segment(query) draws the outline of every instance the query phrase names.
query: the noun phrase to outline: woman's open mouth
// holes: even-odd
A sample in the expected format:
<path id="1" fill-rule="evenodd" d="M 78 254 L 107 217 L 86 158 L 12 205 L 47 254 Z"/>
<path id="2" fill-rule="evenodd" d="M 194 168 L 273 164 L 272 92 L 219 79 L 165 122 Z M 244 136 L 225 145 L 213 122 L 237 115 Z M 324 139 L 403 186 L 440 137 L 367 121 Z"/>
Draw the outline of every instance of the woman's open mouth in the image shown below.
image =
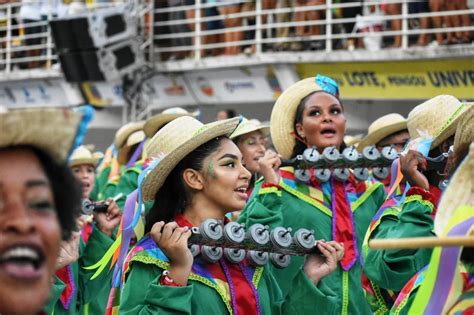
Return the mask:
<path id="1" fill-rule="evenodd" d="M 321 135 L 326 138 L 332 138 L 336 135 L 336 131 L 335 128 L 329 127 L 324 127 L 320 132 Z"/>
<path id="2" fill-rule="evenodd" d="M 34 245 L 23 244 L 12 246 L 0 253 L 0 273 L 3 273 L 13 278 L 24 281 L 32 281 L 41 278 L 45 261 L 45 256 L 42 250 Z"/>

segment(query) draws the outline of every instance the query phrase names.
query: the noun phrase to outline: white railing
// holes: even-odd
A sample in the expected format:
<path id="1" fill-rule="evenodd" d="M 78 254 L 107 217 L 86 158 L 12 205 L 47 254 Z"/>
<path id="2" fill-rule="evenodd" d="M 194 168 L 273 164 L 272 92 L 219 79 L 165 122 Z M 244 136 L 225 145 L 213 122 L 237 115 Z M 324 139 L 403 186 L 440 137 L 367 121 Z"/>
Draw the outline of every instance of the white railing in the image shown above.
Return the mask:
<path id="1" fill-rule="evenodd" d="M 173 20 L 157 21 L 154 27 L 168 27 L 178 26 L 196 30 L 186 32 L 162 34 L 155 34 L 156 53 L 162 55 L 189 52 L 196 60 L 200 60 L 205 50 L 224 48 L 232 46 L 251 48 L 246 50 L 258 55 L 272 50 L 268 46 L 281 44 L 296 43 L 302 43 L 314 41 L 324 41 L 324 50 L 328 52 L 335 50 L 334 41 L 338 40 L 343 41 L 368 38 L 389 39 L 390 37 L 401 36 L 401 42 L 400 49 L 410 49 L 410 40 L 422 34 L 446 34 L 458 32 L 474 32 L 472 21 L 467 25 L 458 26 L 450 25 L 450 17 L 470 16 L 474 13 L 474 9 L 468 9 L 419 13 L 409 13 L 409 6 L 421 2 L 416 0 L 365 1 L 340 4 L 332 0 L 326 0 L 326 4 L 322 5 L 276 8 L 262 8 L 262 0 L 252 1 L 246 0 L 240 1 L 247 4 L 255 1 L 255 9 L 249 11 L 216 16 L 202 16 L 206 9 L 225 6 L 225 4 L 205 4 L 203 0 L 196 0 L 194 6 L 186 6 L 156 9 L 155 13 L 159 14 L 194 11 L 195 18 L 185 18 Z M 254 38 L 229 42 L 224 42 L 205 44 L 202 39 L 207 36 L 228 34 L 234 32 L 255 32 Z M 289 20 L 282 22 L 274 22 L 277 15 L 287 14 L 292 18 L 298 13 L 316 11 L 326 14 L 324 19 L 300 21 Z M 203 29 L 204 25 L 209 22 L 224 21 L 230 19 L 255 20 L 255 25 L 242 25 L 214 30 Z M 416 28 L 411 28 L 409 21 L 422 19 L 425 19 L 441 18 L 443 24 L 426 29 Z M 379 8 L 384 5 L 398 5 L 400 13 L 389 15 L 368 15 L 369 8 Z M 336 17 L 333 11 L 348 8 L 360 8 L 366 15 L 347 17 Z M 291 31 L 298 27 L 309 27 L 318 25 L 321 29 L 320 35 L 299 35 Z M 179 38 L 194 39 L 194 43 L 189 45 L 174 45 L 164 46 L 161 42 Z M 290 32 L 289 36 L 279 37 L 268 35 L 271 30 L 286 29 Z M 370 32 L 357 31 L 358 26 L 363 29 L 363 24 L 382 27 L 381 30 Z M 401 28 L 397 30 L 389 30 L 386 24 L 391 21 L 401 20 Z M 342 34 L 340 26 L 349 23 L 356 24 L 352 29 L 346 29 Z M 263 23 L 262 17 L 267 17 L 267 23 Z M 336 28 L 340 32 L 335 32 Z"/>
<path id="2" fill-rule="evenodd" d="M 57 63 L 57 56 L 54 49 L 54 43 L 50 31 L 49 21 L 57 16 L 62 17 L 67 15 L 69 7 L 63 5 L 60 13 L 56 4 L 62 1 L 56 0 L 49 0 L 49 4 L 35 0 L 28 2 L 17 1 L 6 4 L 0 5 L 0 73 L 6 73 L 17 72 L 24 69 L 52 69 Z M 140 15 L 140 24 L 141 35 L 144 39 L 141 47 L 146 51 L 149 58 L 153 60 L 154 52 L 152 43 L 153 41 L 153 1 L 141 0 L 128 1 L 124 0 L 120 1 L 98 1 L 92 5 L 84 5 L 83 10 L 89 11 L 127 4 L 132 4 L 133 12 L 130 13 Z M 31 11 L 25 13 L 25 9 L 22 13 L 22 6 L 27 6 L 31 5 L 33 10 L 40 10 L 39 14 Z M 34 18 L 30 18 L 33 13 Z"/>
<path id="3" fill-rule="evenodd" d="M 161 8 L 155 4 L 166 4 L 165 0 L 156 1 L 150 0 L 100 2 L 92 8 L 114 5 L 125 2 L 134 3 L 135 12 L 139 15 L 143 41 L 142 48 L 147 52 L 147 60 L 153 63 L 179 59 L 193 59 L 198 61 L 207 58 L 209 54 L 222 55 L 222 50 L 231 47 L 238 47 L 233 53 L 261 56 L 276 50 L 299 52 L 305 50 L 303 43 L 313 50 L 327 52 L 346 49 L 387 49 L 378 46 L 380 42 L 387 43 L 395 37 L 401 37 L 401 44 L 398 50 L 412 50 L 411 44 L 422 34 L 447 36 L 456 33 L 474 33 L 474 28 L 471 18 L 469 24 L 452 25 L 452 17 L 473 16 L 474 9 L 466 8 L 459 10 L 417 13 L 409 13 L 409 6 L 420 1 L 410 0 L 384 0 L 344 3 L 338 3 L 334 0 L 326 0 L 325 5 L 265 8 L 262 0 L 251 1 L 242 0 L 241 8 L 255 2 L 248 10 L 224 15 L 207 16 L 206 12 L 210 9 L 224 8 L 222 3 L 212 4 L 202 0 L 196 0 L 194 5 Z M 36 21 L 25 21 L 20 12 L 23 2 L 18 2 L 0 5 L 0 74 L 35 68 L 53 68 L 57 62 L 48 22 L 55 14 L 52 9 L 57 0 L 50 0 L 49 10 L 42 12 L 41 18 Z M 383 3 L 398 6 L 398 14 L 367 14 L 371 8 L 380 8 Z M 241 38 L 232 42 L 208 41 L 211 36 L 220 37 L 231 32 L 247 35 L 246 39 Z M 432 21 L 441 19 L 441 23 L 426 29 L 412 26 L 411 21 L 418 21 L 424 17 Z M 324 13 L 324 19 L 296 21 L 295 16 L 304 12 L 311 13 L 317 12 Z M 230 19 L 240 19 L 236 26 L 213 29 L 206 28 L 207 23 L 221 23 Z M 334 13 L 347 8 L 358 8 L 364 13 L 361 17 L 351 16 L 341 16 Z M 320 34 L 298 34 L 297 27 L 320 27 Z M 357 31 L 357 26 L 363 29 L 363 25 L 380 27 L 375 32 Z M 401 28 L 397 30 L 388 29 L 387 23 L 401 21 Z M 365 47 L 359 43 L 373 38 L 374 47 Z M 182 32 L 170 32 L 170 29 L 181 28 Z M 277 37 L 277 30 L 284 31 L 282 35 Z M 357 25 L 345 29 L 344 25 Z M 463 44 L 472 46 L 471 42 Z"/>

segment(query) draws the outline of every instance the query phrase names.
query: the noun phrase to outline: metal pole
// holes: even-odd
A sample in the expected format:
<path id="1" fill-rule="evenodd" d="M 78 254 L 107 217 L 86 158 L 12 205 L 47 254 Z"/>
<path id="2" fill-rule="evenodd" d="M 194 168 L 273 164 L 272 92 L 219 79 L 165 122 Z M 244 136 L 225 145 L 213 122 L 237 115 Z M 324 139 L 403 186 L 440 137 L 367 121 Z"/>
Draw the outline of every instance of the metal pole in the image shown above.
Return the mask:
<path id="1" fill-rule="evenodd" d="M 262 0 L 257 0 L 256 3 L 256 30 L 255 34 L 256 46 L 256 55 L 260 55 L 262 52 Z"/>
<path id="2" fill-rule="evenodd" d="M 151 14 L 149 20 L 150 29 L 149 30 L 149 37 L 150 41 L 149 52 L 149 62 L 153 64 L 154 64 L 154 13 L 155 15 L 154 8 L 155 8 L 154 4 L 154 0 L 151 0 Z"/>
<path id="3" fill-rule="evenodd" d="M 327 0 L 326 3 L 326 51 L 328 52 L 332 51 L 332 4 L 332 0 Z"/>
<path id="4" fill-rule="evenodd" d="M 195 60 L 200 60 L 201 58 L 201 0 L 196 0 L 195 3 L 195 44 L 194 46 Z"/>
<path id="5" fill-rule="evenodd" d="M 11 4 L 7 6 L 7 21 L 6 26 L 7 24 L 6 49 L 6 63 L 5 68 L 6 66 L 6 72 L 9 73 L 11 72 L 11 42 L 12 38 L 11 34 L 12 28 L 11 30 L 12 24 L 11 25 L 12 17 L 12 4 Z"/>
<path id="6" fill-rule="evenodd" d="M 404 49 L 408 48 L 408 37 L 407 33 L 408 29 L 408 5 L 407 0 L 403 0 L 402 5 L 402 48 Z"/>

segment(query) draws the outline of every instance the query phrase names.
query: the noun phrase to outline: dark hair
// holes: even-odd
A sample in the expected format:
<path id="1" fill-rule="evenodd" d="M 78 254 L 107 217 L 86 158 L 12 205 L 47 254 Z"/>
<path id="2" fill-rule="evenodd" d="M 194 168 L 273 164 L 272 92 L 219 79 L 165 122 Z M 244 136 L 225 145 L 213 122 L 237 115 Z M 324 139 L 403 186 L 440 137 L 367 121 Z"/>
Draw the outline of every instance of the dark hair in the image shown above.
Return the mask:
<path id="1" fill-rule="evenodd" d="M 227 113 L 227 118 L 232 118 L 237 116 L 236 112 L 232 109 L 228 109 L 224 111 Z"/>
<path id="2" fill-rule="evenodd" d="M 155 195 L 154 202 L 146 217 L 145 231 L 149 233 L 154 223 L 161 221 L 168 222 L 173 221 L 177 214 L 182 213 L 185 208 L 192 198 L 192 194 L 186 186 L 182 177 L 184 170 L 190 168 L 195 170 L 202 171 L 203 167 L 203 160 L 218 148 L 225 137 L 217 137 L 198 147 L 180 161 L 167 177 L 162 186 Z"/>
<path id="3" fill-rule="evenodd" d="M 306 106 L 307 101 L 311 98 L 311 96 L 317 93 L 325 93 L 333 96 L 337 98 L 342 107 L 342 103 L 337 96 L 322 90 L 317 90 L 319 91 L 314 91 L 309 94 L 303 98 L 301 100 L 296 110 L 295 121 L 294 119 L 293 128 L 295 133 L 295 137 L 296 141 L 292 151 L 291 157 L 293 158 L 303 153 L 303 151 L 307 148 L 306 144 L 299 140 L 299 137 L 296 132 L 296 124 L 302 123 L 304 110 Z M 340 149 L 341 151 L 347 147 L 343 140 Z"/>
<path id="4" fill-rule="evenodd" d="M 400 135 L 400 134 L 408 132 L 408 129 L 403 129 L 388 135 L 377 142 L 376 145 L 380 144 L 378 143 L 388 142 L 392 141 L 393 138 Z"/>
<path id="5" fill-rule="evenodd" d="M 63 240 L 68 240 L 71 236 L 72 232 L 77 230 L 76 220 L 80 213 L 81 199 L 81 192 L 80 187 L 77 182 L 70 169 L 66 163 L 59 163 L 51 157 L 48 153 L 41 149 L 29 145 L 27 146 L 14 146 L 2 149 L 0 150 L 11 149 L 24 149 L 31 150 L 38 158 L 50 182 L 53 193 L 57 215 L 61 228 Z"/>

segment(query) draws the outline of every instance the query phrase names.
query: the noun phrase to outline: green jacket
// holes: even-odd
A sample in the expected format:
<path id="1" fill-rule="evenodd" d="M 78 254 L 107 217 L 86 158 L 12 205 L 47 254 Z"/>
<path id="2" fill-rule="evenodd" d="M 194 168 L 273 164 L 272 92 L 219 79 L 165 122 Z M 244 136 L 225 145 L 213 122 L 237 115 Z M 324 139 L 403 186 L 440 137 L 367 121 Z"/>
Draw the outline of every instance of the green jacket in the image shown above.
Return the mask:
<path id="1" fill-rule="evenodd" d="M 98 298 L 98 293 L 102 291 L 104 287 L 111 281 L 111 273 L 104 272 L 97 279 L 90 280 L 95 271 L 86 270 L 82 267 L 90 266 L 94 264 L 102 258 L 105 253 L 113 243 L 112 239 L 94 227 L 88 239 L 87 245 L 81 238 L 80 251 L 80 257 L 78 261 L 70 265 L 75 287 L 75 292 L 70 297 L 70 305 L 67 310 L 59 299 L 67 285 L 56 276 L 54 277 L 53 290 L 49 301 L 45 308 L 47 314 L 61 315 L 59 314 L 87 314 L 85 305 L 90 302 Z"/>
<path id="2" fill-rule="evenodd" d="M 290 227 L 295 231 L 301 228 L 314 230 L 316 239 L 332 240 L 332 210 L 322 203 L 303 193 L 298 189 L 289 185 L 283 178 L 278 187 L 269 187 L 261 188 L 262 183 L 258 181 L 250 200 L 238 220 L 249 226 L 256 223 L 266 224 L 273 228 L 277 226 Z M 337 296 L 338 314 L 369 314 L 370 310 L 361 287 L 361 269 L 359 259 L 356 263 L 347 273 L 340 267 L 334 272 L 321 280 L 322 284 L 331 289 Z M 363 195 L 352 196 L 351 205 L 353 213 L 357 244 L 359 254 L 362 245 L 363 237 L 373 216 L 382 204 L 385 197 L 384 187 L 380 182 L 367 187 Z M 269 268 L 279 284 L 284 294 L 290 291 L 298 291 L 299 288 L 291 285 L 291 281 L 300 270 L 304 261 L 304 257 L 292 257 L 290 266 L 284 269 Z M 312 299 L 312 295 L 307 295 L 305 299 Z M 302 187 L 306 184 L 297 183 Z"/>
<path id="3" fill-rule="evenodd" d="M 374 298 L 370 293 L 367 298 L 372 299 L 373 310 L 385 315 L 391 307 L 397 295 L 413 276 L 429 263 L 432 251 L 430 248 L 410 249 L 372 250 L 367 247 L 368 241 L 372 239 L 401 238 L 434 236 L 432 212 L 434 208 L 431 193 L 416 194 L 420 190 L 410 189 L 404 202 L 401 206 L 387 207 L 377 214 L 365 238 L 363 253 L 364 263 L 363 269 L 378 297 Z"/>
<path id="4" fill-rule="evenodd" d="M 204 262 L 198 255 L 195 259 L 193 265 L 193 271 L 190 275 L 188 285 L 180 287 L 161 285 L 159 281 L 163 271 L 169 267 L 168 258 L 155 246 L 150 252 L 142 251 L 133 257 L 129 262 L 125 285 L 122 292 L 119 314 L 191 314 L 195 315 L 206 314 L 233 314 L 232 307 L 225 290 L 212 277 L 206 267 L 208 263 Z M 296 273 L 292 280 L 292 286 L 300 288 L 291 292 L 284 298 L 273 276 L 266 269 L 261 267 L 255 268 L 247 266 L 252 284 L 257 290 L 258 294 L 259 308 L 262 314 L 314 314 L 316 308 L 323 314 L 336 314 L 337 298 L 329 288 L 323 284 L 314 285 L 306 276 L 301 269 Z M 306 299 L 309 295 L 313 299 Z"/>

